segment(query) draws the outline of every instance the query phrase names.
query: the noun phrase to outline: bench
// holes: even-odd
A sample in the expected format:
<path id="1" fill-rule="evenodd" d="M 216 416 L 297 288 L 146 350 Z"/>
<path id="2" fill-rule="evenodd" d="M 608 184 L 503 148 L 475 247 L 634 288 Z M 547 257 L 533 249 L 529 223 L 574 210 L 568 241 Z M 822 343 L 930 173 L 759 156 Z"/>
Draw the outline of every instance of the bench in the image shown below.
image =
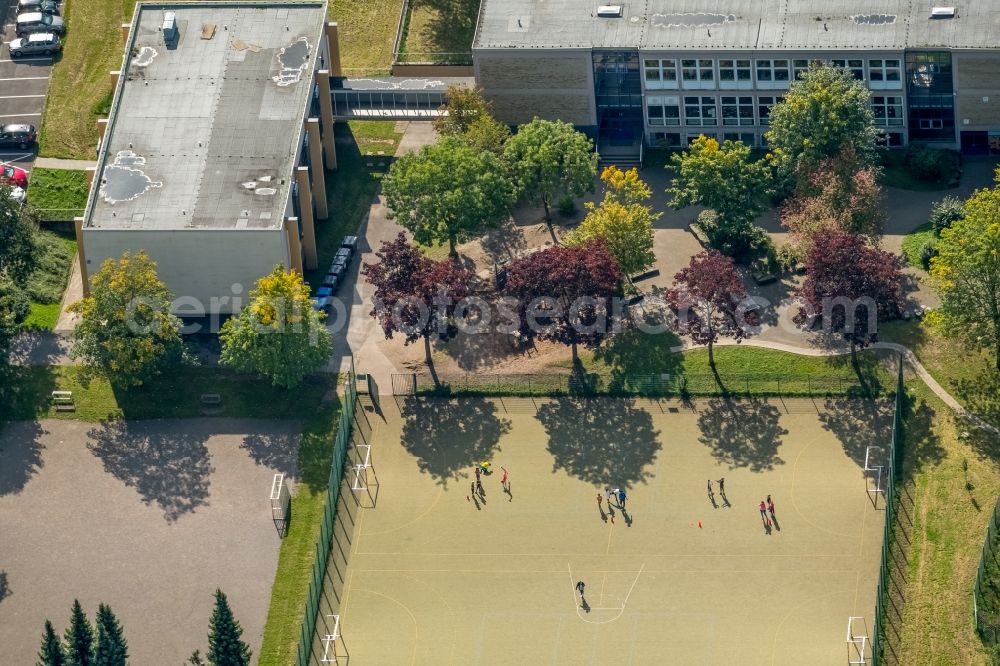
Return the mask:
<path id="1" fill-rule="evenodd" d="M 710 247 L 711 243 L 707 233 L 704 230 L 701 225 L 695 222 L 688 226 L 689 230 L 703 247 Z"/>
<path id="2" fill-rule="evenodd" d="M 75 411 L 75 404 L 72 392 L 70 391 L 55 390 L 51 392 L 51 396 L 54 407 L 57 412 L 70 412 Z"/>
<path id="3" fill-rule="evenodd" d="M 201 404 L 208 406 L 217 405 L 222 405 L 222 398 L 220 394 L 202 394 L 200 397 Z"/>

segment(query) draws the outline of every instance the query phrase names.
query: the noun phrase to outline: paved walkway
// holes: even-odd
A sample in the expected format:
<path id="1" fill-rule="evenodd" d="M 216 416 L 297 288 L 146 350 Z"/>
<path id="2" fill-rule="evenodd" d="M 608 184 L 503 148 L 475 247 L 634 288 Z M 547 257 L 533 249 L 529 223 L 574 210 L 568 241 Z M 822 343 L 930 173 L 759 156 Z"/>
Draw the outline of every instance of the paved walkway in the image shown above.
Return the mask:
<path id="1" fill-rule="evenodd" d="M 90 167 L 97 167 L 97 161 L 67 159 L 39 157 L 34 160 L 34 168 L 45 168 L 75 170 L 84 170 Z"/>

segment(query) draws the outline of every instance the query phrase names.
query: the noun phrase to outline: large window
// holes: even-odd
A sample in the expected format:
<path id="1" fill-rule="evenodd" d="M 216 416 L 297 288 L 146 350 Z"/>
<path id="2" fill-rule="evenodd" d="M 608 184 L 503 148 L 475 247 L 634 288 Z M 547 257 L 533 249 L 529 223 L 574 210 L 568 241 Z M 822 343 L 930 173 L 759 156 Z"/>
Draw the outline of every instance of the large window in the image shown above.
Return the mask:
<path id="1" fill-rule="evenodd" d="M 708 96 L 685 96 L 684 101 L 685 124 L 690 125 L 717 125 L 717 111 L 715 98 Z"/>
<path id="2" fill-rule="evenodd" d="M 860 59 L 835 59 L 830 62 L 835 66 L 849 70 L 854 78 L 858 80 L 864 80 L 864 62 Z"/>
<path id="3" fill-rule="evenodd" d="M 753 148 L 755 141 L 755 134 L 751 132 L 747 133 L 727 133 L 729 132 L 723 134 L 723 141 L 739 141 Z"/>
<path id="4" fill-rule="evenodd" d="M 872 107 L 875 118 L 875 124 L 882 126 L 903 126 L 903 112 L 902 97 L 892 96 L 872 96 Z"/>
<path id="5" fill-rule="evenodd" d="M 899 59 L 873 59 L 869 61 L 869 87 L 874 90 L 883 89 L 902 89 L 901 63 Z"/>
<path id="6" fill-rule="evenodd" d="M 680 109 L 678 97 L 663 97 L 653 96 L 647 98 L 647 114 L 649 126 L 676 126 L 680 124 Z"/>
<path id="7" fill-rule="evenodd" d="M 650 145 L 656 147 L 667 148 L 680 147 L 681 143 L 681 135 L 677 133 L 667 132 L 650 132 Z"/>
<path id="8" fill-rule="evenodd" d="M 807 59 L 797 59 L 792 61 L 792 79 L 797 80 L 804 71 L 808 69 L 811 61 Z"/>
<path id="9" fill-rule="evenodd" d="M 697 60 L 681 60 L 683 88 L 691 89 L 709 89 L 714 88 L 714 72 L 713 61 L 708 59 L 701 59 Z"/>
<path id="10" fill-rule="evenodd" d="M 752 89 L 753 84 L 752 79 L 752 69 L 750 60 L 719 60 L 719 87 L 723 89 Z"/>
<path id="11" fill-rule="evenodd" d="M 772 89 L 787 88 L 790 77 L 790 60 L 756 60 L 756 66 L 757 80 L 759 89 Z"/>
<path id="12" fill-rule="evenodd" d="M 768 125 L 772 107 L 784 98 L 781 96 L 760 96 L 758 99 L 758 113 L 761 125 Z"/>
<path id="13" fill-rule="evenodd" d="M 644 72 L 646 87 L 648 89 L 678 88 L 677 75 L 677 61 L 673 59 L 646 59 L 644 62 Z"/>
<path id="14" fill-rule="evenodd" d="M 731 97 L 721 97 L 722 111 L 722 125 L 754 125 L 754 107 L 753 98 L 749 96 Z"/>
<path id="15" fill-rule="evenodd" d="M 907 123 L 909 130 L 909 140 L 946 141 L 955 141 L 954 91 L 952 74 L 951 53 L 946 51 L 928 52 L 911 51 L 906 53 L 905 64 L 907 87 Z"/>

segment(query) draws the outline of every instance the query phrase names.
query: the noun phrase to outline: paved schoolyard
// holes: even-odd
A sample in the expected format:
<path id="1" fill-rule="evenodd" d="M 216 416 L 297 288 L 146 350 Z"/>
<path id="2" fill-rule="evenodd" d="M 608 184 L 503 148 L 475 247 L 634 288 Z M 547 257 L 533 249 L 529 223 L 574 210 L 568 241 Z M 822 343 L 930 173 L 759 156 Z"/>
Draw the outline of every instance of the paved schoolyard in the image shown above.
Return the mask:
<path id="1" fill-rule="evenodd" d="M 71 421 L 18 422 L 0 429 L 0 582 L 0 664 L 34 664 L 45 619 L 51 619 L 59 633 L 66 628 L 73 599 L 78 597 L 92 619 L 100 601 L 110 605 L 124 625 L 133 664 L 181 664 L 196 648 L 205 653 L 213 593 L 218 586 L 226 593 L 256 655 L 259 651 L 280 545 L 271 517 L 268 496 L 274 471 L 293 473 L 300 430 L 297 423 L 222 419 L 95 424 Z"/>
<path id="2" fill-rule="evenodd" d="M 335 564 L 327 578 L 329 610 L 340 613 L 344 644 L 352 664 L 644 664 L 843 665 L 848 615 L 864 616 L 872 627 L 883 522 L 882 505 L 872 508 L 862 470 L 866 445 L 888 440 L 891 417 L 889 404 L 841 400 L 703 400 L 695 404 L 619 399 L 410 399 L 384 405 L 386 421 L 374 420 L 372 490 L 347 499 L 339 520 L 350 532 L 332 550 L 349 549 L 346 568 Z M 626 511 L 598 507 L 594 494 L 606 485 L 627 487 Z M 491 458 L 495 472 L 484 480 L 485 498 L 470 493 L 473 463 Z M 757 505 L 769 492 L 775 498 L 777 523 L 767 529 Z M 725 476 L 727 507 L 718 490 L 709 498 L 705 482 Z M 501 490 L 500 465 L 511 471 L 510 495 Z M 573 589 L 577 580 L 585 582 L 585 608 Z M 329 630 L 321 616 L 318 635 Z"/>

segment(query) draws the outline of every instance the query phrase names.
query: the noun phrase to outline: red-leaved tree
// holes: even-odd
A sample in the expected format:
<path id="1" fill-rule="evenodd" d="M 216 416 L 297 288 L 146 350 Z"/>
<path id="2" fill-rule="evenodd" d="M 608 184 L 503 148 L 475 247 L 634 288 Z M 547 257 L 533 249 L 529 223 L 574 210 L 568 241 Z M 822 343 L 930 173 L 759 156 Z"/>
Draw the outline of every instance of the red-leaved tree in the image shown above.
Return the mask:
<path id="1" fill-rule="evenodd" d="M 867 245 L 863 237 L 834 230 L 826 230 L 815 236 L 805 264 L 806 275 L 800 294 L 806 304 L 802 316 L 822 316 L 824 330 L 841 333 L 851 345 L 852 360 L 857 364 L 857 348 L 866 346 L 877 339 L 877 322 L 899 317 L 902 298 L 902 291 L 898 259 L 892 254 Z"/>
<path id="2" fill-rule="evenodd" d="M 376 253 L 377 263 L 363 265 L 361 272 L 375 288 L 371 316 L 377 320 L 388 340 L 397 332 L 405 336 L 404 345 L 423 338 L 425 347 L 425 360 L 437 383 L 431 352 L 431 338 L 449 339 L 458 332 L 453 316 L 456 304 L 468 295 L 471 283 L 475 276 L 469 271 L 458 268 L 450 260 L 432 261 L 411 245 L 402 231 L 394 240 L 384 242 Z"/>
<path id="3" fill-rule="evenodd" d="M 807 253 L 814 237 L 827 229 L 862 235 L 874 243 L 880 238 L 885 217 L 877 170 L 864 162 L 852 149 L 838 155 L 815 162 L 803 162 L 796 170 L 797 188 L 794 196 L 786 203 L 781 212 L 781 222 L 792 234 L 799 246 Z"/>
<path id="4" fill-rule="evenodd" d="M 592 241 L 577 247 L 555 246 L 530 254 L 511 263 L 507 268 L 505 293 L 517 301 L 515 308 L 520 320 L 522 333 L 530 338 L 554 341 L 571 346 L 574 366 L 578 364 L 577 346 L 581 344 L 590 348 L 597 347 L 611 330 L 611 302 L 620 278 L 620 271 L 612 256 L 601 241 Z"/>
<path id="5" fill-rule="evenodd" d="M 732 259 L 713 249 L 694 255 L 687 267 L 675 274 L 673 287 L 667 292 L 668 301 L 677 312 L 679 333 L 688 335 L 694 343 L 707 345 L 710 367 L 715 368 L 713 345 L 721 337 L 732 337 L 738 342 L 752 334 L 750 328 L 757 325 L 758 318 L 754 309 L 747 310 L 747 291 Z"/>

